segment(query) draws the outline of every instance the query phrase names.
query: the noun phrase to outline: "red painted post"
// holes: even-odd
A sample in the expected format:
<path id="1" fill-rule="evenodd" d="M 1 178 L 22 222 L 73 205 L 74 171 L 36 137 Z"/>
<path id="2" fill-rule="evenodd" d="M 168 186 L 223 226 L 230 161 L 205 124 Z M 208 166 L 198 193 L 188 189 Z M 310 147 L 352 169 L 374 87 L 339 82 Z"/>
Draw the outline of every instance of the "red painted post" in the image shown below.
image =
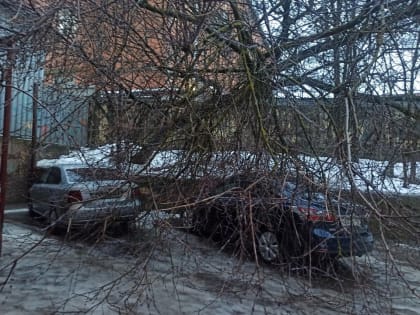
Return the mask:
<path id="1" fill-rule="evenodd" d="M 12 97 L 12 92 L 13 66 L 15 55 L 14 47 L 10 44 L 7 56 L 7 67 L 4 72 L 5 86 L 5 99 L 4 108 L 3 131 L 2 146 L 1 153 L 0 178 L 0 247 L 0 257 L 2 253 L 3 233 L 4 212 L 7 184 L 7 169 L 8 153 L 10 134 L 10 121 L 11 117 Z"/>
<path id="2" fill-rule="evenodd" d="M 37 137 L 37 128 L 38 130 L 37 121 L 38 98 L 39 92 L 39 87 L 37 83 L 34 83 L 33 88 L 33 92 L 32 99 L 33 97 L 32 125 L 31 148 L 31 152 L 29 172 L 28 189 L 29 191 L 30 186 L 33 184 L 35 167 L 36 167 L 36 153 L 38 144 Z M 29 194 L 27 197 L 29 198 Z"/>

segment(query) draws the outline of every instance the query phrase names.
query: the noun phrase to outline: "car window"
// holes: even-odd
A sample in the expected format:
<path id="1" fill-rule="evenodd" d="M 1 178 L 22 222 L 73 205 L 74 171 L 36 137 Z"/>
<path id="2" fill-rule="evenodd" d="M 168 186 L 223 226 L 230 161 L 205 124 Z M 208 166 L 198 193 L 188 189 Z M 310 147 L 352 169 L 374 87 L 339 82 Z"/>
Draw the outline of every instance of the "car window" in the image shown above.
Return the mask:
<path id="1" fill-rule="evenodd" d="M 46 183 L 49 173 L 50 169 L 48 168 L 36 168 L 34 171 L 34 181 L 32 182 L 39 184 Z"/>
<path id="2" fill-rule="evenodd" d="M 113 169 L 105 168 L 73 168 L 71 169 L 67 169 L 66 172 L 69 182 L 75 182 L 96 181 L 115 180 L 120 178 L 117 170 Z"/>
<path id="3" fill-rule="evenodd" d="M 60 169 L 56 167 L 52 167 L 48 175 L 47 180 L 47 184 L 59 184 L 61 181 L 61 173 Z"/>
<path id="4" fill-rule="evenodd" d="M 295 184 L 290 182 L 286 182 L 284 186 L 284 190 L 288 192 L 292 192 L 296 190 L 296 188 L 297 188 Z"/>
<path id="5" fill-rule="evenodd" d="M 279 182 L 274 180 L 264 179 L 266 178 L 261 179 L 257 178 L 256 179 L 243 177 L 234 177 L 229 179 L 224 183 L 219 186 L 216 190 L 216 193 L 221 193 L 227 191 L 237 190 L 241 191 L 246 189 L 252 196 L 259 197 L 267 197 L 278 196 L 280 191 Z"/>

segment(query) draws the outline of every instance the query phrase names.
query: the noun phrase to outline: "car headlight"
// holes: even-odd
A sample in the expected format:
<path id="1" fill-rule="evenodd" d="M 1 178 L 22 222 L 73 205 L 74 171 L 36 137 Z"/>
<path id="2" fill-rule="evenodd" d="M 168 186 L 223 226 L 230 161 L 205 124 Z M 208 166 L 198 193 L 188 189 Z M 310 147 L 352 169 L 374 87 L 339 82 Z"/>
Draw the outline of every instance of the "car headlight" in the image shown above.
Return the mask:
<path id="1" fill-rule="evenodd" d="M 319 237 L 324 238 L 333 238 L 333 234 L 332 234 L 328 231 L 324 229 L 316 228 L 313 229 L 313 234 Z"/>

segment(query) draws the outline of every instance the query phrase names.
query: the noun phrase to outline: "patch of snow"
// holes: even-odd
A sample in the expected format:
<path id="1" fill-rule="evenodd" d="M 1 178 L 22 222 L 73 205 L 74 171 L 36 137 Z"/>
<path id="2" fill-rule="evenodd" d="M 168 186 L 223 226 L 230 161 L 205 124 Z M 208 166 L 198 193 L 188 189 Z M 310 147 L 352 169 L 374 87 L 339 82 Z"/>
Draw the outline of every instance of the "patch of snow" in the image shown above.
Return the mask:
<path id="1" fill-rule="evenodd" d="M 137 165 L 129 163 L 125 166 L 131 174 L 166 175 L 174 175 L 186 169 L 194 172 L 194 176 L 225 176 L 231 174 L 236 170 L 250 165 L 257 157 L 254 153 L 243 151 L 237 151 L 215 152 L 206 163 L 206 167 L 201 163 L 200 157 L 181 150 L 163 150 L 155 153 L 147 165 Z M 394 164 L 394 171 L 395 177 L 390 177 L 385 174 L 389 163 L 385 161 L 378 161 L 366 159 L 360 159 L 359 163 L 352 163 L 350 168 L 352 175 L 354 187 L 362 191 L 377 191 L 387 194 L 409 195 L 420 196 L 420 185 L 412 184 L 405 187 L 402 178 L 402 163 Z M 47 166 L 57 164 L 84 164 L 111 167 L 116 165 L 111 156 L 117 148 L 117 144 L 109 144 L 96 148 L 83 148 L 71 152 L 67 155 L 60 156 L 58 159 L 42 160 L 37 163 L 38 166 Z M 311 173 L 319 175 L 323 174 L 330 186 L 341 189 L 348 190 L 352 187 L 347 170 L 333 158 L 327 157 L 313 157 L 301 155 L 299 159 Z M 131 144 L 123 144 L 127 147 L 125 154 L 129 157 L 138 152 L 141 148 Z M 268 167 L 275 165 L 275 161 L 271 158 L 265 162 Z M 420 163 L 417 163 L 417 176 L 420 176 Z M 294 164 L 290 166 L 291 170 L 295 168 Z M 189 173 L 183 175 L 189 177 Z M 185 161 L 189 161 L 187 166 Z"/>
<path id="2" fill-rule="evenodd" d="M 253 261 L 240 262 L 229 254 L 191 235 L 172 229 L 152 229 L 138 230 L 135 238 L 106 240 L 94 245 L 80 243 L 66 243 L 56 238 L 47 238 L 25 227 L 5 223 L 3 254 L 0 261 L 0 284 L 7 280 L 7 285 L 0 286 L 0 309 L 2 315 L 55 313 L 112 314 L 267 314 L 371 314 L 416 314 L 420 309 L 420 301 L 399 276 L 404 275 L 411 288 L 420 288 L 420 270 L 410 265 L 401 264 L 398 270 L 389 267 L 389 262 L 382 258 L 379 252 L 367 257 L 348 259 L 350 281 L 346 280 L 342 282 L 323 277 L 310 279 L 306 276 L 286 275 L 276 268 L 262 266 L 258 269 Z"/>

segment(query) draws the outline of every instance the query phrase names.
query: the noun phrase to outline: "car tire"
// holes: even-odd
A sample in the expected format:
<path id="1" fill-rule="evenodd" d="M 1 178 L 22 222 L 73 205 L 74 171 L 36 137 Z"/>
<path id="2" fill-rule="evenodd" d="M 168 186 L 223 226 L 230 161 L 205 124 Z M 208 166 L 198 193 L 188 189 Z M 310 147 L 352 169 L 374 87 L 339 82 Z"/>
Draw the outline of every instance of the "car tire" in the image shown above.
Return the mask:
<path id="1" fill-rule="evenodd" d="M 117 226 L 119 230 L 125 233 L 128 233 L 135 230 L 136 229 L 136 225 L 134 220 L 128 220 L 126 221 L 121 221 L 116 223 Z"/>
<path id="2" fill-rule="evenodd" d="M 59 217 L 57 211 L 57 209 L 55 207 L 51 207 L 48 213 L 47 221 L 48 225 L 55 226 Z"/>
<path id="3" fill-rule="evenodd" d="M 279 260 L 280 254 L 280 244 L 279 240 L 277 236 L 274 232 L 267 230 L 262 230 L 257 236 L 257 251 L 260 257 L 264 262 L 268 263 L 272 263 Z"/>
<path id="4" fill-rule="evenodd" d="M 181 225 L 183 229 L 189 232 L 194 233 L 194 227 L 196 218 L 194 217 L 193 212 L 194 211 L 186 210 L 181 213 Z"/>
<path id="5" fill-rule="evenodd" d="M 39 219 L 41 216 L 41 215 L 34 211 L 32 202 L 29 202 L 28 205 L 28 213 L 31 218 L 35 219 Z"/>
<path id="6" fill-rule="evenodd" d="M 211 235 L 214 231 L 214 222 L 210 219 L 209 221 L 209 217 L 212 218 L 209 214 L 211 210 L 203 209 L 197 209 L 189 216 L 191 216 L 190 223 L 191 225 L 190 232 L 194 234 L 199 236 L 203 236 L 207 237 Z"/>

